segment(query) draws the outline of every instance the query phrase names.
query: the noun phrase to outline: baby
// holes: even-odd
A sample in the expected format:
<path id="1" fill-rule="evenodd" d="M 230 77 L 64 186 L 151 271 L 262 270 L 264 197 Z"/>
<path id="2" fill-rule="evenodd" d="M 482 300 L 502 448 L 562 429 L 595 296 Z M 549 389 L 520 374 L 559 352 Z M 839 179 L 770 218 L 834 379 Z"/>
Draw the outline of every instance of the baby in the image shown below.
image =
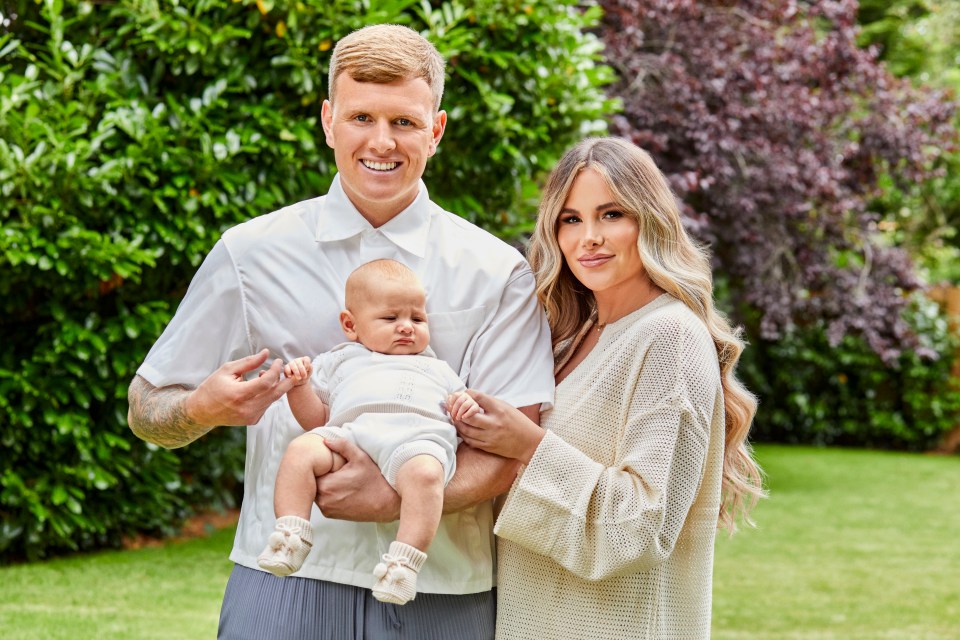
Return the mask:
<path id="1" fill-rule="evenodd" d="M 346 280 L 345 308 L 340 315 L 340 325 L 348 340 L 312 361 L 302 356 L 284 366 L 284 375 L 296 379 L 296 385 L 288 394 L 290 409 L 307 433 L 290 442 L 277 473 L 274 506 L 277 522 L 266 547 L 258 558 L 259 566 L 281 577 L 300 569 L 313 543 L 309 517 L 317 493 L 316 477 L 339 470 L 345 461 L 326 447 L 324 438 L 346 437 L 358 445 L 378 464 L 384 476 L 402 498 L 398 536 L 375 569 L 374 598 L 401 605 L 415 598 L 417 575 L 427 557 L 426 551 L 435 536 L 442 513 L 444 488 L 455 472 L 457 434 L 445 410 L 449 406 L 455 420 L 472 416 L 481 411 L 453 370 L 431 352 L 424 289 L 412 270 L 393 260 L 377 260 L 358 267 Z"/>

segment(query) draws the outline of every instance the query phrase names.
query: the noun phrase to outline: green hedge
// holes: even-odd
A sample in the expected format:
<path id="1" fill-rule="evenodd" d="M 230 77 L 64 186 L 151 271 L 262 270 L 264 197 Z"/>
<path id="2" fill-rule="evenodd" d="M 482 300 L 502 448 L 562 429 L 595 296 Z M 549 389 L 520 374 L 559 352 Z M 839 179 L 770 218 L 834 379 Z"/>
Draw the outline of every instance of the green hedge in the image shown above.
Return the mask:
<path id="1" fill-rule="evenodd" d="M 427 35 L 450 61 L 445 106 L 451 114 L 447 132 L 426 178 L 438 202 L 508 237 L 529 228 L 537 180 L 572 141 L 603 128 L 603 117 L 615 106 L 601 93 L 612 72 L 597 62 L 600 43 L 584 31 L 599 18 L 595 7 L 582 13 L 576 2 L 490 0 L 474 3 L 306 1 L 296 2 L 187 0 L 165 3 L 125 0 L 103 3 L 22 0 L 0 4 L 8 21 L 0 29 L 0 431 L 4 461 L 0 477 L 0 561 L 37 558 L 67 551 L 117 545 L 133 531 L 169 532 L 196 507 L 233 505 L 242 473 L 243 429 L 220 429 L 186 449 L 168 452 L 135 439 L 126 427 L 126 388 L 141 360 L 170 317 L 198 264 L 225 227 L 325 191 L 333 175 L 332 153 L 324 146 L 319 116 L 330 49 L 337 39 L 366 23 L 405 23 Z"/>
<path id="2" fill-rule="evenodd" d="M 761 399 L 752 438 L 762 441 L 867 447 L 923 451 L 933 449 L 948 431 L 960 424 L 960 385 L 950 374 L 958 341 L 950 332 L 947 320 L 935 303 L 917 295 L 912 299 L 905 317 L 925 344 L 923 351 L 903 353 L 890 367 L 860 338 L 849 335 L 833 346 L 822 327 L 801 328 L 777 342 L 760 342 L 748 346 L 744 353 L 740 370 L 744 381 Z"/>

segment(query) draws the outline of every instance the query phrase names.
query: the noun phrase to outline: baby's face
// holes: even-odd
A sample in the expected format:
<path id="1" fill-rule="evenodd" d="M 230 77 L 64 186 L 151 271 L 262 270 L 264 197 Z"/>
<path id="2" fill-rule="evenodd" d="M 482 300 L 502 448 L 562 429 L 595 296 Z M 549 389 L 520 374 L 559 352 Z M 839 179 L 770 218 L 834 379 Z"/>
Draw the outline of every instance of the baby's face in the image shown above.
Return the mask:
<path id="1" fill-rule="evenodd" d="M 421 353 L 429 344 L 430 338 L 425 305 L 425 295 L 422 288 L 390 282 L 379 286 L 375 285 L 361 307 L 352 311 L 357 341 L 372 351 L 393 355 L 408 355 Z"/>

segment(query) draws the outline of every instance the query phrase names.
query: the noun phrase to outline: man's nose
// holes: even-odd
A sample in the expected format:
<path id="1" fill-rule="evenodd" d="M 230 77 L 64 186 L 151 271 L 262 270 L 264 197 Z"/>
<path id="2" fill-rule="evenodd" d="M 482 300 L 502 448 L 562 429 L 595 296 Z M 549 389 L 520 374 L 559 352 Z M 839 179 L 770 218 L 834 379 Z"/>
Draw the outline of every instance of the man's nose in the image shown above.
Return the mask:
<path id="1" fill-rule="evenodd" d="M 382 121 L 377 123 L 373 129 L 369 143 L 371 150 L 377 153 L 386 153 L 393 150 L 396 146 L 395 140 L 393 135 L 392 124 L 388 121 Z"/>

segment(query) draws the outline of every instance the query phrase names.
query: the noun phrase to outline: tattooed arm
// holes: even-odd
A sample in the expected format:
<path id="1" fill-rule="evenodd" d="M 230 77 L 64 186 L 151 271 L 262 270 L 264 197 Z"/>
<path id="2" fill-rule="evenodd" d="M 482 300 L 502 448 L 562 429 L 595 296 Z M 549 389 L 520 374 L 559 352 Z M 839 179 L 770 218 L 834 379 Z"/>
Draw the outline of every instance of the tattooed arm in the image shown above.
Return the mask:
<path id="1" fill-rule="evenodd" d="M 286 393 L 293 385 L 293 380 L 282 376 L 282 361 L 276 360 L 261 376 L 248 381 L 245 374 L 256 369 L 266 361 L 269 352 L 265 349 L 257 354 L 226 363 L 214 372 L 194 390 L 178 385 L 155 387 L 139 375 L 135 377 L 128 390 L 129 411 L 128 420 L 131 429 L 139 438 L 166 448 L 176 448 L 190 443 L 217 426 L 243 426 L 257 423 L 270 404 Z"/>
<path id="2" fill-rule="evenodd" d="M 211 430 L 214 427 L 195 424 L 187 417 L 186 404 L 191 391 L 181 386 L 170 386 L 159 388 L 152 385 L 138 374 L 133 380 L 128 390 L 128 422 L 131 429 L 139 438 L 166 448 L 176 448 L 188 444 Z"/>

